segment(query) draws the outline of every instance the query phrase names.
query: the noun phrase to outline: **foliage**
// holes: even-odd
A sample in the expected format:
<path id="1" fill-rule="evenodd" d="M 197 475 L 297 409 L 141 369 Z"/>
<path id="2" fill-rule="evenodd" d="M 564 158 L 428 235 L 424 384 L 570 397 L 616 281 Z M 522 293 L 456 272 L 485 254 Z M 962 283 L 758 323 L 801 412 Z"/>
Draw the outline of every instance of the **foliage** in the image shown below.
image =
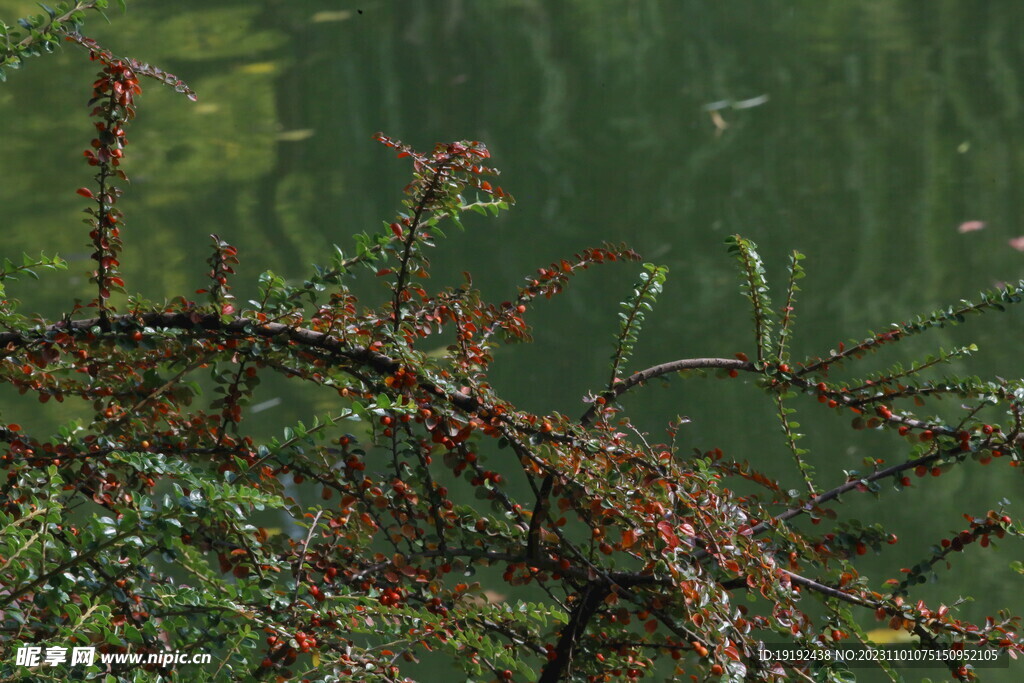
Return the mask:
<path id="1" fill-rule="evenodd" d="M 895 540 L 881 524 L 842 518 L 841 495 L 911 487 L 910 475 L 937 475 L 973 462 L 1020 465 L 1024 380 L 922 377 L 924 371 L 975 351 L 969 346 L 858 380 L 834 380 L 831 374 L 886 345 L 1020 301 L 1024 281 L 796 362 L 789 349 L 801 255 L 793 253 L 785 306 L 776 313 L 756 245 L 739 235 L 729 239 L 753 313 L 754 356 L 673 360 L 621 376 L 668 271 L 648 264 L 623 307 L 608 382 L 580 418 L 529 413 L 501 398 L 487 380 L 498 346 L 530 339 L 527 314 L 538 299 L 559 295 L 572 277 L 593 266 L 640 259 L 624 246 L 601 245 L 538 269 L 509 301 L 487 303 L 471 284 L 430 290 L 430 250 L 469 212 L 496 216 L 515 200 L 495 183 L 486 146 L 474 140 L 440 144 L 427 153 L 378 133 L 377 139 L 414 167 L 401 210 L 377 232 L 361 234 L 297 286 L 267 271 L 258 298 L 241 305 L 230 292 L 238 251 L 214 234 L 205 304 L 183 296 L 162 304 L 128 297 L 118 269 L 122 236 L 121 167 L 143 75 L 192 95 L 186 84 L 159 69 L 117 56 L 71 31 L 79 22 L 8 40 L 8 54 L 65 32 L 101 66 L 90 100 L 97 133 L 85 155 L 94 186 L 77 190 L 85 199 L 96 296 L 59 320 L 29 320 L 11 298 L 0 302 L 1 379 L 24 396 L 80 403 L 90 415 L 43 435 L 9 423 L 0 426 L 4 497 L 0 515 L 0 675 L 23 676 L 11 653 L 26 644 L 92 643 L 104 653 L 213 652 L 215 666 L 150 664 L 134 669 L 102 663 L 32 670 L 35 677 L 135 680 L 189 676 L 191 680 L 410 680 L 444 656 L 473 680 L 632 680 L 659 674 L 746 680 L 786 680 L 807 672 L 806 663 L 758 658 L 761 643 L 786 642 L 833 653 L 864 639 L 862 613 L 912 635 L 920 648 L 990 649 L 1007 658 L 1022 651 L 1018 617 L 1004 613 L 972 625 L 958 618 L 957 606 L 927 605 L 910 594 L 959 553 L 1020 535 L 1021 527 L 1000 508 L 968 515 L 968 529 L 936 543 L 933 553 L 888 582 L 859 574 L 854 559 Z M 651 379 L 696 370 L 751 377 L 773 405 L 807 491 L 805 495 L 719 450 L 689 452 L 672 424 L 667 442 L 655 442 L 633 428 L 617 399 Z M 887 431 L 906 440 L 906 459 L 890 464 L 873 459 L 838 482 L 816 482 L 788 403 L 804 396 L 835 412 L 853 412 L 853 429 Z M 294 382 L 335 401 L 336 408 L 264 439 L 250 402 L 268 375 Z M 373 278 L 389 288 L 386 304 L 364 305 L 350 286 L 355 278 Z M 0 279 L 64 267 L 62 260 L 44 257 L 5 264 Z M 968 407 L 953 419 L 927 413 L 930 400 L 953 395 Z M 814 680 L 849 680 L 845 665 L 829 659 L 814 670 Z M 949 672 L 962 680 L 976 676 L 971 663 L 952 658 Z M 427 352 L 441 340 L 449 342 L 443 354 Z"/>
<path id="2" fill-rule="evenodd" d="M 60 37 L 73 33 L 83 24 L 87 11 L 101 12 L 108 7 L 108 0 L 77 0 L 73 2 L 59 2 L 55 8 L 40 4 L 45 13 L 21 19 L 17 22 L 19 28 L 12 27 L 0 20 L 0 81 L 6 80 L 6 69 L 19 69 L 26 59 L 45 53 L 50 53 L 59 45 Z M 120 0 L 120 5 L 124 8 L 124 0 Z"/>
<path id="3" fill-rule="evenodd" d="M 638 338 L 647 311 L 652 311 L 657 296 L 661 294 L 668 271 L 667 267 L 644 263 L 644 268 L 630 298 L 620 304 L 620 328 L 616 338 L 616 348 L 612 358 L 612 370 L 607 389 L 612 390 L 624 365 L 631 355 Z"/>

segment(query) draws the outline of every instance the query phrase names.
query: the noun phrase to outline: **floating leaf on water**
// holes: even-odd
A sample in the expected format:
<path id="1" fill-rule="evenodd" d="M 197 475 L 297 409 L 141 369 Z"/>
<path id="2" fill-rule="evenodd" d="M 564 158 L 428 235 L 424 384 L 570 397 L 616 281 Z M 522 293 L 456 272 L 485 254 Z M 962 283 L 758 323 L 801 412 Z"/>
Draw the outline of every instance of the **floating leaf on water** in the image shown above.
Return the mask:
<path id="1" fill-rule="evenodd" d="M 252 406 L 250 411 L 253 413 L 258 413 L 277 406 L 282 403 L 282 399 L 278 397 L 275 397 Z"/>
<path id="2" fill-rule="evenodd" d="M 302 141 L 310 138 L 315 135 L 315 129 L 294 129 L 296 130 L 284 131 L 277 134 L 276 139 L 280 141 L 293 142 Z"/>
<path id="3" fill-rule="evenodd" d="M 743 109 L 756 107 L 764 104 L 768 102 L 771 97 L 766 93 L 756 97 L 734 102 L 732 104 L 732 109 Z"/>
<path id="4" fill-rule="evenodd" d="M 239 73 L 258 75 L 271 74 L 278 72 L 278 63 L 273 61 L 264 61 L 260 62 L 255 62 L 243 65 L 238 68 Z"/>
<path id="5" fill-rule="evenodd" d="M 317 12 L 312 16 L 311 21 L 314 23 L 320 23 L 344 21 L 352 17 L 352 12 L 349 10 L 341 10 L 339 11 L 323 11 Z"/>
<path id="6" fill-rule="evenodd" d="M 714 102 L 703 105 L 702 109 L 705 111 L 715 111 L 719 110 L 724 109 L 730 106 L 732 100 L 720 100 Z"/>
<path id="7" fill-rule="evenodd" d="M 726 99 L 720 100 L 709 103 L 702 106 L 702 110 L 710 112 L 723 110 L 729 108 L 736 110 L 756 107 L 765 104 L 770 100 L 770 96 L 766 93 L 755 97 L 737 101 L 738 100 Z"/>

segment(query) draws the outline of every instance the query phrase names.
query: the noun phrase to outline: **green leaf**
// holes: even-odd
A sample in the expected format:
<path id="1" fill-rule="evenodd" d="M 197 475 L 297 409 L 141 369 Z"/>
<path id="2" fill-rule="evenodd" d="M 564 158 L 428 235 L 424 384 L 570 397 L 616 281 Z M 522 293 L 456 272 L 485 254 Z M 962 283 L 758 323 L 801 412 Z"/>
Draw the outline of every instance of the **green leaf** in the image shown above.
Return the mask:
<path id="1" fill-rule="evenodd" d="M 734 235 L 725 240 L 729 246 L 728 251 L 733 254 L 741 267 L 742 281 L 741 290 L 751 303 L 758 362 L 763 366 L 771 351 L 772 343 L 771 334 L 775 319 L 768 293 L 769 289 L 763 264 L 756 250 L 756 244 L 738 235 Z"/>
<path id="2" fill-rule="evenodd" d="M 645 311 L 651 311 L 658 295 L 662 292 L 664 283 L 667 279 L 668 267 L 645 263 L 642 271 L 630 297 L 620 303 L 618 315 L 621 324 L 616 339 L 616 347 L 612 356 L 611 373 L 606 390 L 611 391 L 616 380 L 621 374 L 633 352 L 641 328 L 645 318 Z"/>

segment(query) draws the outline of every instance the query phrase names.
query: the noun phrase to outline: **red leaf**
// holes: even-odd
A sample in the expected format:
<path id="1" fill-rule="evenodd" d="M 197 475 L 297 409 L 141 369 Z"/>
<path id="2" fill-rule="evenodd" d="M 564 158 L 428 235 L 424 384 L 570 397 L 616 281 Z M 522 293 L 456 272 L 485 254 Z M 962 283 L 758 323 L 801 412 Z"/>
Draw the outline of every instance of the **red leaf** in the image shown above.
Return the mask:
<path id="1" fill-rule="evenodd" d="M 83 187 L 76 189 L 76 193 L 84 197 L 89 198 L 94 198 L 92 191 L 87 188 Z"/>
<path id="2" fill-rule="evenodd" d="M 658 522 L 657 527 L 664 541 L 668 544 L 670 548 L 674 548 L 680 545 L 680 541 L 673 531 L 671 524 L 665 520 Z"/>

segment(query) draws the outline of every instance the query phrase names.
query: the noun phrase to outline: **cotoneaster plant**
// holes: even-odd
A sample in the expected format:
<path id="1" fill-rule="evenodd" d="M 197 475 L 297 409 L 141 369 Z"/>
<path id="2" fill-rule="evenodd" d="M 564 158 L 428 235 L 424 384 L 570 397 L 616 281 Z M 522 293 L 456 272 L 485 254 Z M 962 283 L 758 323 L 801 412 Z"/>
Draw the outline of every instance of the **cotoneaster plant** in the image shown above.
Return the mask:
<path id="1" fill-rule="evenodd" d="M 84 11 L 105 6 L 97 0 L 61 6 L 2 34 L 5 65 L 13 66 L 67 38 L 100 67 L 89 99 L 95 128 L 84 156 L 92 182 L 82 189 L 95 295 L 56 321 L 25 317 L 3 290 L 0 378 L 26 400 L 73 402 L 84 417 L 36 434 L 8 421 L 0 424 L 0 635 L 0 673 L 5 679 L 403 681 L 451 676 L 473 681 L 754 680 L 852 680 L 852 672 L 833 657 L 809 661 L 761 655 L 765 643 L 785 642 L 808 652 L 839 652 L 868 640 L 862 624 L 874 620 L 913 637 L 916 648 L 940 648 L 951 677 L 973 680 L 977 651 L 1015 658 L 1022 649 L 1019 617 L 1002 613 L 975 624 L 959 619 L 954 586 L 947 605 L 918 601 L 914 589 L 965 551 L 993 553 L 1016 542 L 1022 527 L 1000 507 L 969 512 L 965 527 L 909 568 L 894 566 L 889 576 L 863 576 L 853 559 L 894 544 L 882 505 L 870 524 L 846 518 L 840 497 L 876 492 L 881 500 L 972 461 L 1020 469 L 1022 380 L 933 377 L 936 366 L 974 353 L 969 345 L 854 380 L 833 377 L 884 346 L 1020 302 L 1024 283 L 1007 286 L 805 359 L 790 353 L 803 256 L 793 251 L 781 307 L 773 303 L 757 246 L 739 235 L 728 239 L 752 313 L 750 349 L 717 357 L 678 359 L 631 371 L 633 349 L 669 274 L 623 245 L 598 245 L 539 268 L 503 301 L 486 301 L 472 285 L 432 288 L 429 251 L 444 240 L 443 225 L 499 214 L 513 205 L 480 141 L 451 142 L 424 152 L 380 133 L 375 138 L 413 166 L 403 206 L 376 231 L 358 234 L 300 284 L 268 272 L 260 276 L 258 298 L 242 303 L 231 292 L 240 253 L 224 237 L 212 234 L 206 286 L 161 303 L 130 295 L 120 269 L 122 243 L 136 239 L 121 210 L 129 129 L 147 76 L 194 97 L 187 84 L 155 67 L 118 56 L 78 33 Z M 533 414 L 504 399 L 488 380 L 497 347 L 529 341 L 531 309 L 593 267 L 636 267 L 637 282 L 620 305 L 607 380 L 563 413 Z M 778 415 L 781 439 L 803 488 L 794 491 L 757 469 L 757 455 L 688 449 L 676 420 L 660 442 L 634 428 L 619 399 L 656 378 L 683 375 L 695 382 L 750 377 Z M 792 415 L 798 404 L 809 413 L 850 414 L 854 429 L 891 432 L 891 453 L 835 480 L 817 475 Z M 260 382 L 270 374 L 301 385 L 311 397 L 330 397 L 330 411 L 277 429 L 275 438 L 249 417 Z M 18 666 L 15 651 L 39 645 L 96 647 L 101 653 L 211 652 L 212 665 L 154 663 L 131 667 L 103 663 Z M 0 283 L 67 267 L 57 257 L 4 264 Z M 366 277 L 389 288 L 385 304 L 361 302 L 350 284 Z M 956 420 L 937 418 L 928 408 L 940 396 L 954 396 L 967 407 Z M 876 666 L 896 681 L 900 671 L 879 659 Z"/>

